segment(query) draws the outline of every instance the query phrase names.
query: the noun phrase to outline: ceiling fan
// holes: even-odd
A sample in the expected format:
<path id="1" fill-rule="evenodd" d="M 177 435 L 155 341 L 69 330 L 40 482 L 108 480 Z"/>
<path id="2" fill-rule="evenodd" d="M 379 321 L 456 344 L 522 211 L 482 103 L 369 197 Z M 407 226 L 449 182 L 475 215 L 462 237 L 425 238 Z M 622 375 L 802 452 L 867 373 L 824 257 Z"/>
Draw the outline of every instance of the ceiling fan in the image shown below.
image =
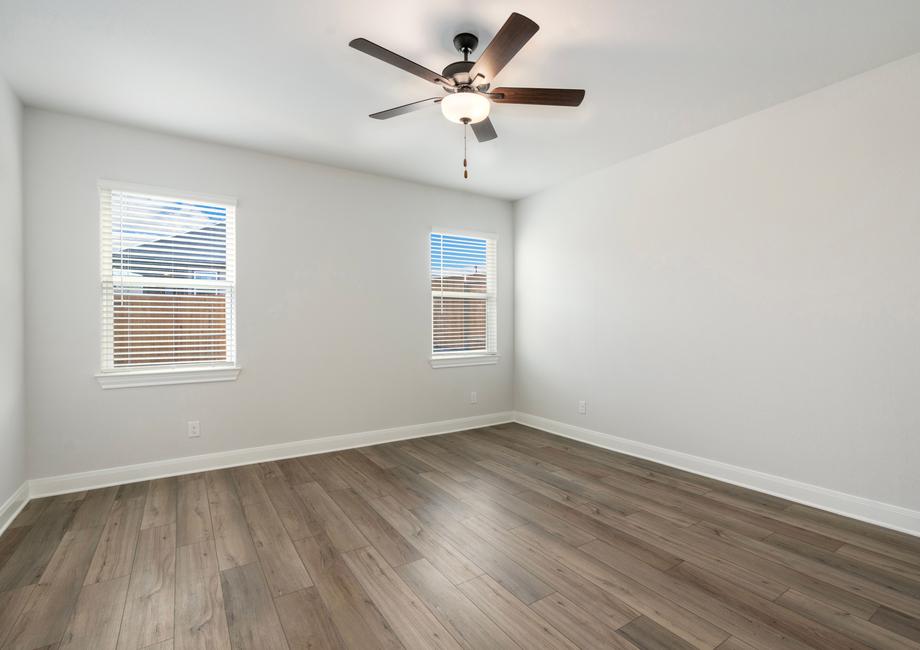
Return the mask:
<path id="1" fill-rule="evenodd" d="M 348 43 L 351 47 L 442 87 L 444 95 L 421 100 L 383 111 L 371 114 L 371 118 L 383 120 L 439 104 L 443 114 L 450 121 L 471 127 L 479 143 L 496 139 L 497 134 L 489 116 L 492 102 L 503 104 L 529 104 L 553 106 L 580 106 L 586 91 L 579 89 L 567 89 L 500 87 L 492 89 L 491 85 L 498 74 L 540 28 L 533 20 L 513 12 L 476 62 L 468 59 L 478 45 L 478 37 L 469 33 L 462 33 L 455 36 L 452 43 L 464 59 L 447 65 L 440 74 L 433 71 L 363 38 L 357 38 Z"/>

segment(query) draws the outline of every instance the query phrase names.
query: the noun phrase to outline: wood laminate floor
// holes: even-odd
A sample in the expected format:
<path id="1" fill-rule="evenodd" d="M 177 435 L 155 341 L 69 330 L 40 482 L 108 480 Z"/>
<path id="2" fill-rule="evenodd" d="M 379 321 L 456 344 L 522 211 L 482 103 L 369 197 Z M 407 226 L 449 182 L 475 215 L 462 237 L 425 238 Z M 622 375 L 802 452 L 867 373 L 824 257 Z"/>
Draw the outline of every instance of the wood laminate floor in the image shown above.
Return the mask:
<path id="1" fill-rule="evenodd" d="M 0 539 L 0 647 L 21 649 L 316 648 L 721 648 L 920 648 L 920 539 L 624 455 L 602 450 L 517 425 L 504 426 L 32 500 Z"/>

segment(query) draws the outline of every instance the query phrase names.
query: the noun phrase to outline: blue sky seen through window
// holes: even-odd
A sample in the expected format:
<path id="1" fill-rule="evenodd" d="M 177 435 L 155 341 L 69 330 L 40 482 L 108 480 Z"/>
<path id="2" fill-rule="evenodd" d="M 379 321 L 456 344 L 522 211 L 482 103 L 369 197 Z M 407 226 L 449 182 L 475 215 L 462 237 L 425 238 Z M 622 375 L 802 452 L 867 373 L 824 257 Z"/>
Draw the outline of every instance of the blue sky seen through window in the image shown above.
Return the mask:
<path id="1" fill-rule="evenodd" d="M 437 233 L 431 233 L 430 239 L 431 251 L 431 268 L 433 276 L 481 273 L 485 272 L 487 257 L 487 243 L 485 239 Z"/>

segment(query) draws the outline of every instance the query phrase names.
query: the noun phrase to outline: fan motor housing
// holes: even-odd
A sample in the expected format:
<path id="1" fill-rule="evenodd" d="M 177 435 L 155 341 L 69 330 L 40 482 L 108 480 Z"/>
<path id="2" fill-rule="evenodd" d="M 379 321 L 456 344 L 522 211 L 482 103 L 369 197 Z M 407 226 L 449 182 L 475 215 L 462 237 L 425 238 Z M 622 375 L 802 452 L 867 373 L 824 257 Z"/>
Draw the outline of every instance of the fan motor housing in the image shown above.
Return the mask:
<path id="1" fill-rule="evenodd" d="M 457 61 L 446 66 L 443 70 L 442 74 L 444 77 L 451 78 L 459 82 L 458 75 L 462 76 L 468 83 L 469 77 L 468 73 L 473 66 L 475 62 L 471 61 Z"/>
<path id="2" fill-rule="evenodd" d="M 445 66 L 441 75 L 449 79 L 453 79 L 458 86 L 468 86 L 474 82 L 470 77 L 469 72 L 475 63 L 474 61 L 458 61 Z M 481 91 L 486 91 L 490 85 L 486 83 L 476 85 L 476 88 Z"/>

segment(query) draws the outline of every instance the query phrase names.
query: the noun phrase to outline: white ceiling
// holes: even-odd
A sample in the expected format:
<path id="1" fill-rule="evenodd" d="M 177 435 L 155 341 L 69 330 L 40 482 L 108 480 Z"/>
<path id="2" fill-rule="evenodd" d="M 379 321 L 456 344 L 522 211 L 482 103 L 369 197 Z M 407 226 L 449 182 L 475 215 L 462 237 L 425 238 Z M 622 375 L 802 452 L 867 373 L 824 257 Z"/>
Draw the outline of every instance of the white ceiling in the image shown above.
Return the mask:
<path id="1" fill-rule="evenodd" d="M 0 71 L 26 103 L 332 164 L 512 199 L 519 198 L 563 180 L 649 150 L 902 57 L 920 51 L 920 0 L 520 0 L 509 4 L 483 0 L 403 0 L 389 4 L 367 0 L 0 0 Z M 384 121 L 370 120 L 366 114 L 439 94 L 436 87 L 347 47 L 348 40 L 361 35 L 437 71 L 458 58 L 451 46 L 452 35 L 463 30 L 478 33 L 483 47 L 513 10 L 536 20 L 541 29 L 496 80 L 502 85 L 586 88 L 586 101 L 577 109 L 502 105 L 492 107 L 498 140 L 470 146 L 471 179 L 461 178 L 462 129 L 442 118 L 437 108 Z"/>

